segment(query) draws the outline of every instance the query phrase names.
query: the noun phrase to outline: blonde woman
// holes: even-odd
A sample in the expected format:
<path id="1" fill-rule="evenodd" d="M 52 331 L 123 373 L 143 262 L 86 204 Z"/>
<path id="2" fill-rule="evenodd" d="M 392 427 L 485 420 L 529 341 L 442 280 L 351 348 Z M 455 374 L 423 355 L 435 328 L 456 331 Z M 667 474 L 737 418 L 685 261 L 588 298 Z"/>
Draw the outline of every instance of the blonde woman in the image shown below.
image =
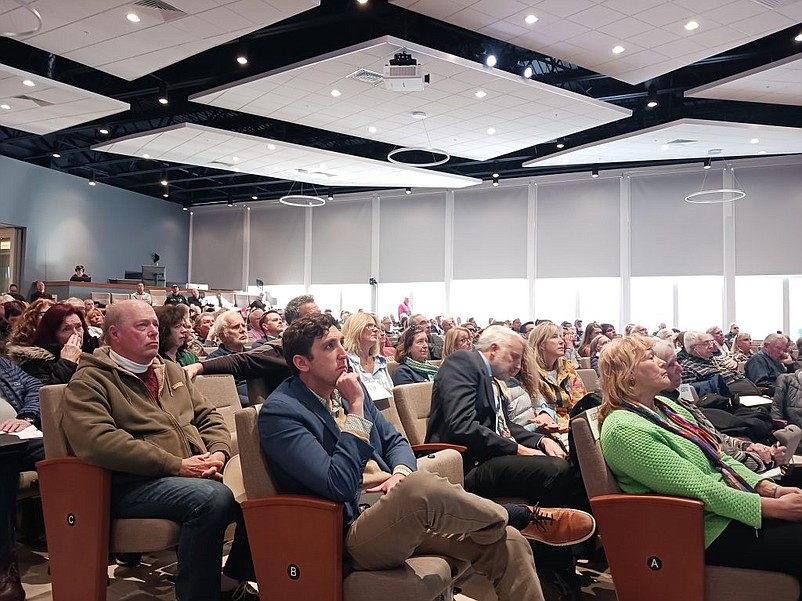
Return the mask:
<path id="1" fill-rule="evenodd" d="M 466 328 L 459 326 L 450 329 L 445 336 L 442 354 L 442 360 L 457 350 L 472 350 L 473 346 L 472 342 L 473 334 Z"/>
<path id="2" fill-rule="evenodd" d="M 349 315 L 343 326 L 344 346 L 348 355 L 348 360 L 354 372 L 358 374 L 374 401 L 390 396 L 384 392 L 391 392 L 393 388 L 393 383 L 388 371 L 386 358 L 380 353 L 381 349 L 380 334 L 381 326 L 377 316 L 363 312 Z"/>

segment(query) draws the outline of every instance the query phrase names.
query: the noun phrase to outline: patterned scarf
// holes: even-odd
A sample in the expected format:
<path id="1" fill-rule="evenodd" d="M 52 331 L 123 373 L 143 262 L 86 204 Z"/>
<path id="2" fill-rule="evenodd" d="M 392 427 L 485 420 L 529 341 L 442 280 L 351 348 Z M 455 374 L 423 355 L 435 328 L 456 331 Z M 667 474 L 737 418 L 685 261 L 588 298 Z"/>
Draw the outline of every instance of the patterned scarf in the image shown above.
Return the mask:
<path id="1" fill-rule="evenodd" d="M 433 380 L 434 376 L 437 372 L 439 368 L 427 361 L 419 362 L 407 357 L 404 361 L 405 364 L 415 371 L 427 376 L 428 380 Z"/>
<path id="2" fill-rule="evenodd" d="M 624 402 L 622 408 L 637 414 L 658 426 L 667 430 L 695 444 L 703 453 L 718 472 L 722 474 L 724 480 L 730 487 L 747 492 L 753 492 L 752 487 L 735 471 L 721 460 L 720 448 L 717 440 L 708 432 L 696 424 L 686 419 L 670 406 L 663 397 L 655 397 L 654 402 L 656 407 L 666 416 L 667 420 L 658 413 L 638 403 Z"/>

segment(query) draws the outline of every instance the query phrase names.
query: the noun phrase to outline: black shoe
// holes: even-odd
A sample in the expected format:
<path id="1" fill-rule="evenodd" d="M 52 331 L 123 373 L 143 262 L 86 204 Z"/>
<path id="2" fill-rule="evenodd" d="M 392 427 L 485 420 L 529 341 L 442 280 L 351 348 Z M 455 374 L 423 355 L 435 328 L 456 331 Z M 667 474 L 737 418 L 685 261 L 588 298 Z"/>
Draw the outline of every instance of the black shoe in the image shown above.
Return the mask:
<path id="1" fill-rule="evenodd" d="M 142 553 L 116 553 L 115 556 L 115 561 L 117 565 L 124 567 L 134 568 L 139 566 L 141 561 Z"/>
<path id="2" fill-rule="evenodd" d="M 242 582 L 229 591 L 221 592 L 220 597 L 221 601 L 259 601 L 259 595 L 257 590 L 251 586 L 250 582 Z"/>
<path id="3" fill-rule="evenodd" d="M 11 556 L 8 560 L 0 565 L 0 601 L 24 601 L 26 597 L 20 579 L 17 562 L 15 557 Z"/>

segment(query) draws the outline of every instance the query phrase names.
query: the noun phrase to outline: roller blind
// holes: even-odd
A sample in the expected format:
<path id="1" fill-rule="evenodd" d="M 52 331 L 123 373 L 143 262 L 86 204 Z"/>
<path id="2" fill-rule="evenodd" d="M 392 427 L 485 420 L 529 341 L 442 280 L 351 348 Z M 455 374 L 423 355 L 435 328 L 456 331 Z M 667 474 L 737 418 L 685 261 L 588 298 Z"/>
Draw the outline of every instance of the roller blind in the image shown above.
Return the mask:
<path id="1" fill-rule="evenodd" d="M 268 284 L 283 285 L 303 284 L 304 279 L 305 221 L 305 209 L 301 209 L 283 206 L 279 207 L 252 208 L 250 218 L 250 250 L 248 283 L 254 285 L 257 278 Z"/>
<path id="2" fill-rule="evenodd" d="M 371 202 L 366 200 L 330 203 L 322 207 L 313 209 L 312 220 L 312 249 L 311 276 L 313 284 L 340 284 L 367 283 L 370 276 L 371 252 Z"/>
<path id="3" fill-rule="evenodd" d="M 244 218 L 244 209 L 240 207 L 227 207 L 223 209 L 195 210 L 193 217 L 192 258 L 193 262 L 192 275 L 193 282 L 207 283 L 214 288 L 238 290 L 243 286 Z"/>

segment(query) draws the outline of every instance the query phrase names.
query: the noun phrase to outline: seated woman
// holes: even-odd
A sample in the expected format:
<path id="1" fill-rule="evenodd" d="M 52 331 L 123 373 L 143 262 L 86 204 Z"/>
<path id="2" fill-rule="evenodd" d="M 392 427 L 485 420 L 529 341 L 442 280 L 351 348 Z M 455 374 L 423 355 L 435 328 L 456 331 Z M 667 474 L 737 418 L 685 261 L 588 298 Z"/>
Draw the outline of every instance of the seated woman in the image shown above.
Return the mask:
<path id="1" fill-rule="evenodd" d="M 740 333 L 735 336 L 732 346 L 731 358 L 737 362 L 746 362 L 754 353 L 751 344 L 752 340 L 750 334 L 746 333 Z"/>
<path id="2" fill-rule="evenodd" d="M 596 336 L 591 343 L 590 349 L 591 367 L 593 369 L 599 374 L 598 363 L 599 353 L 606 344 L 610 342 L 610 340 L 607 336 L 601 335 Z"/>
<path id="3" fill-rule="evenodd" d="M 591 322 L 586 327 L 578 349 L 578 353 L 580 357 L 590 357 L 590 344 L 595 337 L 601 334 L 601 329 L 597 322 Z"/>
<path id="4" fill-rule="evenodd" d="M 199 359 L 197 355 L 187 350 L 187 345 L 190 339 L 190 334 L 192 330 L 192 324 L 189 318 L 189 309 L 187 305 L 180 304 L 176 305 L 166 305 L 156 308 L 159 325 L 159 355 L 164 359 L 177 363 L 182 366 L 198 363 Z"/>
<path id="5" fill-rule="evenodd" d="M 383 356 L 389 360 L 393 361 L 395 360 L 396 348 L 391 343 L 386 332 L 383 328 L 379 333 L 380 340 L 381 354 Z"/>
<path id="6" fill-rule="evenodd" d="M 8 340 L 9 345 L 31 345 L 36 333 L 36 331 L 42 317 L 48 309 L 54 305 L 54 301 L 47 299 L 40 299 L 27 306 L 14 325 Z"/>
<path id="7" fill-rule="evenodd" d="M 66 304 L 56 304 L 49 308 L 42 317 L 31 344 L 9 346 L 7 352 L 10 359 L 16 363 L 27 373 L 46 385 L 67 383 L 75 372 L 82 352 L 92 353 L 98 346 L 97 339 L 89 335 L 88 328 L 83 315 L 83 310 Z"/>
<path id="8" fill-rule="evenodd" d="M 581 379 L 570 361 L 564 357 L 564 344 L 561 327 L 551 322 L 544 322 L 535 327 L 529 335 L 529 344 L 534 353 L 539 382 L 539 412 L 536 423 L 541 427 L 556 422 L 563 426 L 568 426 L 568 412 L 587 392 Z"/>
<path id="9" fill-rule="evenodd" d="M 91 336 L 100 339 L 103 333 L 102 327 L 104 322 L 104 316 L 100 309 L 94 308 L 87 312 L 86 316 L 86 320 L 88 324 L 88 330 Z"/>
<path id="10" fill-rule="evenodd" d="M 445 335 L 442 356 L 442 360 L 457 350 L 472 350 L 473 346 L 472 342 L 473 336 L 469 329 L 459 326 L 451 328 Z"/>
<path id="11" fill-rule="evenodd" d="M 378 318 L 372 314 L 363 312 L 350 315 L 343 326 L 344 346 L 348 354 L 348 360 L 353 371 L 359 375 L 360 379 L 367 389 L 373 401 L 389 397 L 393 387 L 393 382 L 388 371 L 386 358 L 380 354 L 380 335 L 381 327 Z"/>
<path id="12" fill-rule="evenodd" d="M 802 523 L 802 489 L 780 486 L 756 474 L 730 457 L 722 454 L 718 444 L 711 434 L 699 427 L 689 412 L 660 394 L 670 383 L 663 361 L 652 352 L 653 341 L 644 337 L 634 336 L 612 341 L 601 355 L 599 363 L 604 401 L 599 412 L 601 448 L 606 461 L 623 492 L 635 494 L 663 494 L 698 499 L 704 502 L 705 556 L 707 564 L 723 566 L 783 572 L 802 580 Z"/>
<path id="13" fill-rule="evenodd" d="M 424 382 L 433 380 L 438 368 L 427 360 L 428 356 L 428 338 L 425 328 L 418 326 L 412 326 L 404 331 L 399 339 L 396 352 L 396 359 L 399 364 L 392 377 L 394 385 Z"/>

